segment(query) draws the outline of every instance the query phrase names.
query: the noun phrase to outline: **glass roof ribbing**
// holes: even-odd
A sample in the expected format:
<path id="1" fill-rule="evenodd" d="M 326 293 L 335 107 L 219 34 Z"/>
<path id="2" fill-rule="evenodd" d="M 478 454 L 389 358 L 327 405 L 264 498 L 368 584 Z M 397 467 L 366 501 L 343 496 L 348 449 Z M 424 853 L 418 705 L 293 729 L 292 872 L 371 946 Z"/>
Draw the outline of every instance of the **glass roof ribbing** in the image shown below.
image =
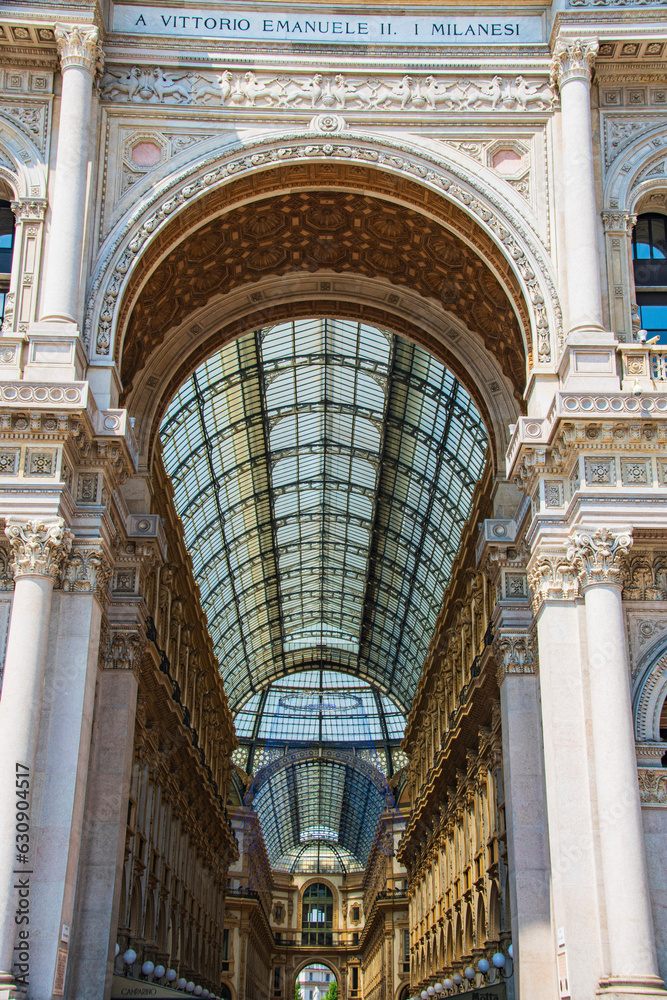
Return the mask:
<path id="1" fill-rule="evenodd" d="M 390 740 L 401 741 L 406 719 L 389 698 L 381 694 L 362 679 L 334 671 L 309 671 L 279 679 L 263 692 L 254 695 L 235 716 L 236 733 L 240 740 L 253 739 L 270 742 L 351 743 L 366 745 Z"/>
<path id="2" fill-rule="evenodd" d="M 287 755 L 284 760 L 273 762 L 256 781 L 252 803 L 259 817 L 268 855 L 273 868 L 283 870 L 304 870 L 304 864 L 322 863 L 332 852 L 319 850 L 303 851 L 304 846 L 329 844 L 341 848 L 336 858 L 350 870 L 358 870 L 366 865 L 386 799 L 380 775 L 368 766 L 363 767 L 353 760 L 317 758 L 305 759 Z"/>
<path id="3" fill-rule="evenodd" d="M 405 712 L 410 705 L 477 482 L 483 469 L 487 439 L 481 419 L 466 391 L 442 365 L 421 348 L 396 335 L 353 321 L 320 318 L 284 323 L 250 334 L 227 346 L 198 368 L 174 398 L 161 426 L 165 465 L 170 475 L 230 704 L 243 726 L 251 696 L 296 671 L 331 669 L 365 679 Z M 276 687 L 275 698 L 290 696 Z"/>

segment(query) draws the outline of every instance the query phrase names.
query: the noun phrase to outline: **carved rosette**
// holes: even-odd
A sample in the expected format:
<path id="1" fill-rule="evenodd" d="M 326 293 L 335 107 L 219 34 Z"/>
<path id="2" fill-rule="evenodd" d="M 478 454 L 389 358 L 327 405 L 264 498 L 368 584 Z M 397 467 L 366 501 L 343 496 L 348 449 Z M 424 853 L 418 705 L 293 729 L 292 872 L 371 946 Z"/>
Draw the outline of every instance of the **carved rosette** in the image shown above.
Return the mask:
<path id="1" fill-rule="evenodd" d="M 104 53 L 98 42 L 99 33 L 97 27 L 66 24 L 55 24 L 55 37 L 61 64 L 62 72 L 72 66 L 83 68 L 92 75 L 103 73 Z"/>
<path id="2" fill-rule="evenodd" d="M 571 79 L 584 79 L 589 83 L 591 79 L 593 68 L 599 47 L 597 39 L 579 39 L 559 39 L 556 43 L 553 53 L 551 67 L 550 86 L 560 88 Z"/>
<path id="3" fill-rule="evenodd" d="M 538 667 L 537 642 L 534 631 L 516 631 L 501 629 L 496 632 L 493 643 L 493 650 L 497 667 L 497 678 L 499 686 L 507 674 L 536 674 Z"/>
<path id="4" fill-rule="evenodd" d="M 571 536 L 567 555 L 577 568 L 579 582 L 583 588 L 597 584 L 609 584 L 622 586 L 622 575 L 627 555 L 632 544 L 632 530 L 614 532 L 603 526 L 593 533 L 578 530 Z"/>
<path id="5" fill-rule="evenodd" d="M 93 542 L 76 543 L 72 550 L 62 575 L 62 588 L 65 592 L 76 593 L 89 593 L 94 592 L 100 601 L 104 599 L 111 574 L 111 566 L 110 561 L 99 543 Z"/>
<path id="6" fill-rule="evenodd" d="M 129 670 L 138 673 L 146 646 L 146 636 L 134 626 L 124 626 L 112 624 L 106 624 L 101 631 L 99 659 L 101 668 L 105 670 Z"/>
<path id="7" fill-rule="evenodd" d="M 576 566 L 565 551 L 538 551 L 531 563 L 528 576 L 532 599 L 534 614 L 538 612 L 545 600 L 573 600 L 580 595 L 580 585 Z"/>
<path id="8" fill-rule="evenodd" d="M 35 576 L 46 576 L 58 581 L 72 545 L 73 533 L 66 529 L 62 518 L 56 518 L 46 523 L 38 519 L 27 521 L 9 518 L 4 532 L 9 539 L 13 554 L 12 568 L 15 578 Z"/>

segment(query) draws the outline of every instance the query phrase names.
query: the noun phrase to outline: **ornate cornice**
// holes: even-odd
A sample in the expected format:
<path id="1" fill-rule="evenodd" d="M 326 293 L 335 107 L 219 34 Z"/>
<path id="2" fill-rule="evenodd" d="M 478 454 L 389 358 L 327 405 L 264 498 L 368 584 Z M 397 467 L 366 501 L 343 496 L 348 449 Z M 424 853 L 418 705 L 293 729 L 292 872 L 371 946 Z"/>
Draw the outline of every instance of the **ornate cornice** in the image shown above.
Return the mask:
<path id="1" fill-rule="evenodd" d="M 13 551 L 13 562 L 12 567 L 15 578 L 35 576 L 51 577 L 55 582 L 59 579 L 71 547 L 73 538 L 72 532 L 66 529 L 64 520 L 58 517 L 51 521 L 8 519 L 5 531 Z"/>
<path id="2" fill-rule="evenodd" d="M 74 66 L 85 69 L 92 75 L 103 72 L 104 53 L 98 42 L 99 33 L 97 28 L 62 23 L 55 25 L 55 35 L 62 71 Z"/>
<path id="3" fill-rule="evenodd" d="M 609 584 L 622 586 L 622 574 L 626 557 L 632 544 L 632 529 L 616 532 L 602 526 L 593 533 L 586 531 L 576 531 L 570 538 L 567 553 L 567 557 L 577 569 L 579 581 L 583 588 L 597 584 Z"/>
<path id="4" fill-rule="evenodd" d="M 559 38 L 555 45 L 551 65 L 550 85 L 562 89 L 563 85 L 573 79 L 579 78 L 590 82 L 595 61 L 600 46 L 596 39 L 575 38 L 566 40 Z"/>

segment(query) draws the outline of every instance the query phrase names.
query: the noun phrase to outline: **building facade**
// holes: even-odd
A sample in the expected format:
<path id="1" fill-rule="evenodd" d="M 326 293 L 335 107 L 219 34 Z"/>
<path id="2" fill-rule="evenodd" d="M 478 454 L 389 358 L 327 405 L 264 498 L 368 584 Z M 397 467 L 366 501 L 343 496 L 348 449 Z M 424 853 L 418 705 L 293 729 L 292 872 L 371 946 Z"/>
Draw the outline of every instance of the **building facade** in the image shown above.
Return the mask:
<path id="1" fill-rule="evenodd" d="M 332 970 L 341 1000 L 394 1000 L 488 988 L 525 1000 L 667 997 L 667 710 L 667 7 L 652 0 L 569 0 L 437 6 L 232 3 L 6 0 L 0 9 L 0 596 L 0 998 L 91 1000 L 182 992 L 234 1000 L 291 1000 L 301 970 L 316 962 Z"/>

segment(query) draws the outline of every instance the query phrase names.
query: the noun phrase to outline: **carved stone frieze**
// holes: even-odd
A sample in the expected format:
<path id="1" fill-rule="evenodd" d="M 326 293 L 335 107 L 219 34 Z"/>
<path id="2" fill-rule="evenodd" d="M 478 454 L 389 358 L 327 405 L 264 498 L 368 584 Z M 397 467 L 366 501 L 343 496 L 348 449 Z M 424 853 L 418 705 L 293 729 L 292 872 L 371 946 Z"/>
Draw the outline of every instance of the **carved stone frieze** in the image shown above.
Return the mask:
<path id="1" fill-rule="evenodd" d="M 92 74 L 102 72 L 104 55 L 101 47 L 98 43 L 99 33 L 97 27 L 72 24 L 55 24 L 55 38 L 62 70 L 66 70 L 70 65 L 85 69 Z"/>
<path id="2" fill-rule="evenodd" d="M 655 601 L 661 601 L 667 599 L 667 552 L 639 550 L 628 555 L 624 562 L 622 579 L 624 600 Z"/>
<path id="3" fill-rule="evenodd" d="M 582 78 L 590 81 L 599 46 L 598 40 L 590 38 L 577 38 L 575 39 L 558 39 L 555 44 L 551 66 L 551 74 L 550 83 L 552 87 L 558 86 L 560 89 L 569 79 Z"/>
<path id="4" fill-rule="evenodd" d="M 349 77 L 342 73 L 285 76 L 248 70 L 237 72 L 226 70 L 218 74 L 138 66 L 119 67 L 107 68 L 101 83 L 102 101 L 204 107 L 224 106 L 229 109 L 327 109 L 332 111 L 415 112 L 432 113 L 438 111 L 453 113 L 551 111 L 556 101 L 555 93 L 544 79 L 526 79 L 522 74 L 512 78 L 497 75 L 489 79 L 417 77 L 407 75 L 369 78 L 361 76 Z"/>
<path id="5" fill-rule="evenodd" d="M 62 589 L 67 592 L 78 593 L 96 593 L 99 599 L 103 601 L 111 575 L 111 567 L 109 559 L 98 541 L 82 542 L 77 540 L 73 546 L 62 574 Z"/>
<path id="6" fill-rule="evenodd" d="M 638 775 L 641 804 L 654 804 L 667 805 L 667 769 L 650 767 L 652 768 L 638 768 Z"/>
<path id="7" fill-rule="evenodd" d="M 43 154 L 46 148 L 48 119 L 48 105 L 42 101 L 21 100 L 8 103 L 3 99 L 0 103 L 0 117 L 5 117 L 27 137 Z"/>
<path id="8" fill-rule="evenodd" d="M 16 579 L 25 576 L 48 576 L 58 581 L 72 544 L 73 533 L 65 528 L 65 522 L 59 517 L 49 521 L 35 520 L 21 520 L 10 517 L 7 522 L 5 533 L 9 539 L 13 554 L 12 568 Z"/>
<path id="9" fill-rule="evenodd" d="M 652 136 L 652 145 L 658 149 L 667 144 L 667 132 L 664 128 L 664 112 L 655 112 L 643 115 L 635 111 L 631 116 L 624 114 L 604 114 L 603 124 L 604 167 L 608 170 L 622 152 L 645 133 L 656 131 L 656 127 L 662 126 L 661 133 Z M 645 158 L 646 153 L 642 150 L 641 157 Z"/>
<path id="10" fill-rule="evenodd" d="M 593 532 L 577 531 L 571 536 L 566 557 L 578 568 L 579 580 L 583 588 L 596 584 L 622 584 L 622 572 L 625 559 L 632 545 L 632 529 L 619 532 L 615 532 L 606 527 L 602 527 Z"/>

